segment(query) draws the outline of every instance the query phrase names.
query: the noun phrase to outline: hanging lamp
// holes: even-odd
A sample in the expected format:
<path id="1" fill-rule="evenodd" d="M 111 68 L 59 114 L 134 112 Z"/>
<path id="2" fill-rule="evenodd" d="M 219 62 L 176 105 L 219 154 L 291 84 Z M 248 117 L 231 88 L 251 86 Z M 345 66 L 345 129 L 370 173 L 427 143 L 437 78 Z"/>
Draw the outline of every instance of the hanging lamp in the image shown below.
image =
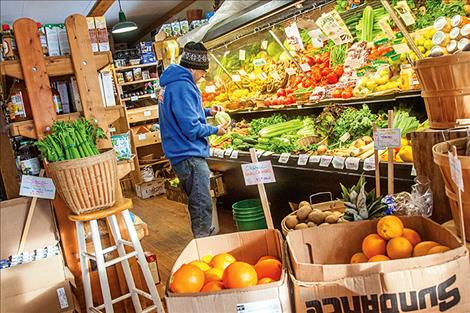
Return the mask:
<path id="1" fill-rule="evenodd" d="M 120 0 L 118 0 L 120 10 L 119 13 L 119 22 L 115 25 L 113 26 L 112 31 L 113 34 L 123 33 L 132 31 L 137 29 L 138 28 L 137 24 L 131 21 L 127 21 L 124 13 L 121 6 Z"/>

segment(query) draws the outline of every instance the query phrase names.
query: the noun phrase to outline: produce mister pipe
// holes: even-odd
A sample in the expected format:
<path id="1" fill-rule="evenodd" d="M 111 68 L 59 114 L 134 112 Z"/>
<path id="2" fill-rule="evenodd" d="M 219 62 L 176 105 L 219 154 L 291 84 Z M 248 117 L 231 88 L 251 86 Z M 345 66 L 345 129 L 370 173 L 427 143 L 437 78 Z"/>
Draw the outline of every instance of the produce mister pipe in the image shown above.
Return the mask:
<path id="1" fill-rule="evenodd" d="M 300 65 L 295 59 L 290 52 L 283 44 L 280 40 L 275 34 L 272 30 L 269 30 L 270 35 L 272 36 L 278 45 L 280 45 L 283 50 L 288 56 L 296 65 L 301 71 L 303 71 L 301 66 Z"/>
<path id="2" fill-rule="evenodd" d="M 375 187 L 376 193 L 376 197 L 380 197 L 381 195 L 380 176 L 380 162 L 378 150 L 376 149 L 376 145 L 377 143 L 375 141 L 374 146 L 374 152 L 375 172 L 375 181 L 376 189 Z M 374 136 L 377 132 L 377 126 L 375 122 L 373 125 L 373 130 Z M 376 140 L 376 138 L 373 139 Z"/>
<path id="3" fill-rule="evenodd" d="M 230 73 L 221 63 L 213 53 L 209 53 L 210 55 L 221 68 L 224 72 L 224 73 L 228 75 L 229 77 L 239 89 L 243 89 L 242 88 L 237 82 L 233 81 L 232 77 Z"/>
<path id="4" fill-rule="evenodd" d="M 388 148 L 388 163 L 387 165 L 388 173 L 387 177 L 388 181 L 388 195 L 393 195 L 394 193 L 394 165 L 393 161 L 394 157 L 393 148 Z M 388 128 L 393 128 L 394 120 L 394 111 L 392 110 L 388 110 Z"/>

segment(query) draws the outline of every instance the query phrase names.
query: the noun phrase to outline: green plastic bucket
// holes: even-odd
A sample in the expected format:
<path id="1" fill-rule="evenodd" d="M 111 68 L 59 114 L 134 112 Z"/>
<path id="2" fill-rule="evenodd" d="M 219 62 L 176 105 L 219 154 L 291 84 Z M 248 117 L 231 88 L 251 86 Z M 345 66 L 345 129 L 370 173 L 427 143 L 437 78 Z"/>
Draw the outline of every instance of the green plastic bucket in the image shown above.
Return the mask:
<path id="1" fill-rule="evenodd" d="M 236 225 L 239 231 L 245 231 L 261 229 L 266 229 L 267 227 L 266 221 L 264 216 L 260 217 L 251 219 L 244 219 L 238 218 L 234 221 L 236 221 Z"/>
<path id="2" fill-rule="evenodd" d="M 234 212 L 233 215 L 235 219 L 241 218 L 242 219 L 251 219 L 255 218 L 264 217 L 264 212 L 262 211 L 258 212 L 252 213 L 238 213 Z"/>
<path id="3" fill-rule="evenodd" d="M 246 211 L 257 210 L 262 209 L 261 201 L 258 199 L 247 199 L 235 203 L 232 205 L 232 209 L 235 211 Z"/>

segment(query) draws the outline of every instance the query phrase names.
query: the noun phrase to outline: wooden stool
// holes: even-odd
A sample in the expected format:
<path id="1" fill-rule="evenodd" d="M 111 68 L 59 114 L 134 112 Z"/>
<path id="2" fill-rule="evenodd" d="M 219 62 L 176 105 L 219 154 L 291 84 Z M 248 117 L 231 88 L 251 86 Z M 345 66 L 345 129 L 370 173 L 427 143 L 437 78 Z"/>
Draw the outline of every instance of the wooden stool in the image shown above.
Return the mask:
<path id="1" fill-rule="evenodd" d="M 76 228 L 79 248 L 80 260 L 85 297 L 87 309 L 86 313 L 97 312 L 104 308 L 106 313 L 114 313 L 113 304 L 128 298 L 132 299 L 133 305 L 136 312 L 151 312 L 155 310 L 160 313 L 164 311 L 139 240 L 128 209 L 132 207 L 132 200 L 125 198 L 111 208 L 86 214 L 74 215 L 69 215 L 69 219 L 76 223 Z M 106 268 L 119 263 L 121 263 L 129 291 L 130 292 L 115 299 L 111 298 Z M 104 303 L 97 307 L 93 307 L 93 303 L 88 263 L 89 259 L 94 260 L 97 266 Z M 145 279 L 150 294 L 136 288 L 129 264 L 128 259 L 136 257 Z M 101 243 L 97 220 L 107 218 L 111 232 L 116 245 L 103 249 Z M 88 253 L 86 247 L 84 223 L 89 221 L 95 253 Z M 122 239 L 118 222 L 116 215 L 121 214 L 130 237 L 131 242 Z M 138 296 L 140 295 L 152 301 L 153 305 L 143 310 Z M 105 262 L 104 254 L 117 250 L 119 257 Z M 126 253 L 124 245 L 134 248 L 134 252 Z"/>

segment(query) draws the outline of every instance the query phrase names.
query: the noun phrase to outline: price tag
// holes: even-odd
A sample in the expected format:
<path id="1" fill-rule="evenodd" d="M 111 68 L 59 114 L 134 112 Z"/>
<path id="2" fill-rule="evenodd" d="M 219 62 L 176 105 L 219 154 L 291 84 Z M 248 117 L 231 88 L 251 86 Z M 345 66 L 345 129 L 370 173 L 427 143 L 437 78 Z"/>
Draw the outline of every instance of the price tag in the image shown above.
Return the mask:
<path id="1" fill-rule="evenodd" d="M 215 82 L 214 81 L 216 87 L 219 88 L 223 86 L 223 84 L 220 79 L 216 79 Z"/>
<path id="2" fill-rule="evenodd" d="M 411 171 L 411 176 L 417 176 L 417 174 L 415 166 L 413 164 Z"/>
<path id="3" fill-rule="evenodd" d="M 253 73 L 249 73 L 248 76 L 250 80 L 255 80 L 256 79 L 256 75 Z"/>
<path id="4" fill-rule="evenodd" d="M 462 174 L 461 162 L 454 154 L 449 151 L 448 154 L 449 162 L 451 171 L 451 175 L 452 179 L 457 186 L 461 191 L 464 191 L 464 186 Z"/>
<path id="5" fill-rule="evenodd" d="M 138 96 L 131 96 L 130 99 L 132 101 L 137 101 L 139 99 Z"/>
<path id="6" fill-rule="evenodd" d="M 236 150 L 233 150 L 233 151 L 230 157 L 232 159 L 237 159 L 238 157 L 238 153 L 240 153 Z"/>
<path id="7" fill-rule="evenodd" d="M 347 157 L 345 161 L 345 165 L 346 169 L 353 170 L 357 170 L 359 169 L 359 165 L 360 159 L 355 157 Z"/>
<path id="8" fill-rule="evenodd" d="M 265 151 L 263 155 L 264 156 L 266 157 L 271 155 L 274 154 L 273 152 L 269 151 Z"/>
<path id="9" fill-rule="evenodd" d="M 258 59 L 254 59 L 253 61 L 253 65 L 256 66 L 264 66 L 266 64 L 266 60 L 264 58 L 260 58 Z"/>
<path id="10" fill-rule="evenodd" d="M 406 43 L 400 43 L 402 44 L 397 44 L 392 46 L 393 48 L 397 54 L 402 54 L 407 53 L 411 51 L 409 47 Z"/>
<path id="11" fill-rule="evenodd" d="M 311 157 L 310 155 L 309 162 L 310 163 L 319 163 L 321 158 L 321 156 L 316 155 L 312 155 Z"/>
<path id="12" fill-rule="evenodd" d="M 153 99 L 155 99 L 157 97 L 155 93 L 151 93 L 153 94 L 150 94 L 150 98 Z"/>
<path id="13" fill-rule="evenodd" d="M 143 115 L 146 117 L 152 116 L 151 115 L 152 112 L 149 110 L 147 110 L 143 112 Z"/>
<path id="14" fill-rule="evenodd" d="M 229 148 L 225 150 L 225 156 L 231 156 L 232 152 L 233 152 L 233 148 Z"/>
<path id="15" fill-rule="evenodd" d="M 215 85 L 209 85 L 205 87 L 205 92 L 208 93 L 213 93 L 217 90 L 216 89 Z"/>
<path id="16" fill-rule="evenodd" d="M 236 74 L 232 75 L 231 77 L 234 82 L 240 82 L 241 80 L 241 79 L 240 75 Z"/>
<path id="17" fill-rule="evenodd" d="M 296 74 L 296 70 L 292 68 L 286 68 L 286 73 L 291 76 Z"/>
<path id="18" fill-rule="evenodd" d="M 265 151 L 263 150 L 256 150 L 256 156 L 258 159 L 262 156 Z"/>
<path id="19" fill-rule="evenodd" d="M 34 197 L 53 200 L 55 197 L 55 193 L 56 189 L 52 179 L 44 177 L 40 177 L 27 175 L 22 175 L 19 195 L 29 197 Z"/>
<path id="20" fill-rule="evenodd" d="M 146 134 L 138 134 L 138 140 L 141 141 L 145 140 L 146 138 Z"/>
<path id="21" fill-rule="evenodd" d="M 325 41 L 326 37 L 321 30 L 322 29 L 314 29 L 308 33 L 311 39 L 313 48 L 322 48 L 323 46 L 323 42 Z"/>
<path id="22" fill-rule="evenodd" d="M 399 128 L 380 128 L 382 129 L 377 129 L 374 144 L 376 150 L 383 150 L 389 148 L 400 148 L 401 146 L 401 132 Z"/>
<path id="23" fill-rule="evenodd" d="M 245 70 L 240 70 L 238 71 L 241 76 L 246 76 L 247 74 Z"/>
<path id="24" fill-rule="evenodd" d="M 240 51 L 239 49 L 239 60 L 245 60 L 246 52 L 246 51 L 241 49 Z"/>
<path id="25" fill-rule="evenodd" d="M 278 162 L 281 163 L 286 164 L 288 161 L 290 157 L 290 153 L 282 153 L 279 158 Z"/>
<path id="26" fill-rule="evenodd" d="M 268 42 L 267 40 L 263 40 L 261 43 L 261 49 L 266 50 L 268 46 Z"/>
<path id="27" fill-rule="evenodd" d="M 363 170 L 368 171 L 374 171 L 375 169 L 375 157 L 373 156 L 370 157 L 364 160 L 363 169 Z"/>
<path id="28" fill-rule="evenodd" d="M 345 165 L 345 157 L 335 156 L 332 161 L 332 164 L 335 169 L 344 169 Z"/>
<path id="29" fill-rule="evenodd" d="M 319 166 L 324 167 L 328 167 L 332 161 L 333 157 L 334 156 L 321 156 L 320 162 Z"/>
<path id="30" fill-rule="evenodd" d="M 247 164 L 243 164 L 241 165 L 246 185 L 253 185 L 265 183 L 270 183 L 275 182 L 275 178 L 274 173 L 272 166 L 271 161 L 267 160 L 269 161 L 265 161 Z"/>
<path id="31" fill-rule="evenodd" d="M 259 74 L 258 73 L 258 77 L 260 80 L 264 80 L 263 81 L 267 79 L 267 75 L 263 72 Z"/>
<path id="32" fill-rule="evenodd" d="M 227 50 L 227 51 L 224 52 L 224 57 L 225 57 L 231 52 Z"/>
<path id="33" fill-rule="evenodd" d="M 349 132 L 347 132 L 343 134 L 339 139 L 339 141 L 344 142 L 346 142 L 349 138 L 350 140 L 351 134 L 350 136 Z"/>
<path id="34" fill-rule="evenodd" d="M 281 78 L 277 71 L 274 71 L 270 73 L 271 77 L 275 80 L 281 80 Z"/>
<path id="35" fill-rule="evenodd" d="M 109 127 L 110 134 L 111 133 L 116 132 L 116 128 L 112 127 Z"/>
<path id="36" fill-rule="evenodd" d="M 214 156 L 214 149 L 212 148 L 210 148 L 209 154 L 210 156 Z"/>
<path id="37" fill-rule="evenodd" d="M 224 150 L 220 149 L 217 149 L 216 152 L 216 156 L 220 158 L 224 158 Z"/>
<path id="38" fill-rule="evenodd" d="M 308 163 L 309 159 L 309 155 L 305 154 L 300 154 L 298 160 L 297 164 L 303 166 L 304 166 Z"/>
<path id="39" fill-rule="evenodd" d="M 307 72 L 311 70 L 311 68 L 309 64 L 307 63 L 302 63 L 304 64 L 300 64 L 300 66 L 302 70 L 302 71 Z"/>

